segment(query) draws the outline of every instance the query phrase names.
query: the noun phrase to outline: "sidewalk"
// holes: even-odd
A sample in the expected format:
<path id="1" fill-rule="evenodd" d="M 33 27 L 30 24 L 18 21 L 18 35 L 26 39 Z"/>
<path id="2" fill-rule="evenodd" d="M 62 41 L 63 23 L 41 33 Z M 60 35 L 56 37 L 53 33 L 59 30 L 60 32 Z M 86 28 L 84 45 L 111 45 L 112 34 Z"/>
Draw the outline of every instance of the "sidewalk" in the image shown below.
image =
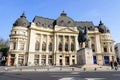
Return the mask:
<path id="1" fill-rule="evenodd" d="M 4 66 L 0 67 L 0 72 L 27 72 L 31 71 L 46 72 L 67 72 L 80 71 L 80 72 L 87 71 L 99 71 L 97 72 L 102 71 L 116 71 L 115 69 L 111 69 L 111 67 L 109 66 L 93 67 L 85 67 L 87 68 L 83 67 L 80 68 L 76 67 L 68 67 L 54 66 L 33 66 L 29 67 L 31 66 L 27 66 L 13 67 L 9 67 Z M 120 69 L 119 67 L 117 71 L 119 71 L 120 71 Z"/>

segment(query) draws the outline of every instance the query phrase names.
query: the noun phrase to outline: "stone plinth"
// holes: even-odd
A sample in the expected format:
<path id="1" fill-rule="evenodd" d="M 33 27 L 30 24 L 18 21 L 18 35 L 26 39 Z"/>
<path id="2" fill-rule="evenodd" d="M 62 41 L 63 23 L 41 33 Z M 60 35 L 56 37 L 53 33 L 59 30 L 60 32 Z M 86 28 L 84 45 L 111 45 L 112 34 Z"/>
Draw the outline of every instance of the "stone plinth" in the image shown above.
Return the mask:
<path id="1" fill-rule="evenodd" d="M 93 56 L 92 49 L 90 48 L 84 48 L 80 49 L 77 53 L 77 64 L 80 65 L 84 65 L 88 66 L 93 65 Z"/>

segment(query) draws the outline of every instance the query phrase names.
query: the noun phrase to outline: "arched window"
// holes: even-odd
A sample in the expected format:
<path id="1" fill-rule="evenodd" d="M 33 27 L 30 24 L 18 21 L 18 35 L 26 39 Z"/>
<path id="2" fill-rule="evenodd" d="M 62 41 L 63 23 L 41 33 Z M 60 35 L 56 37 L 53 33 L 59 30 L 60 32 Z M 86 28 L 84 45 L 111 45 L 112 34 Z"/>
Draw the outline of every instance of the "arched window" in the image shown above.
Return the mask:
<path id="1" fill-rule="evenodd" d="M 52 43 L 50 43 L 49 46 L 49 51 L 52 51 Z"/>
<path id="2" fill-rule="evenodd" d="M 65 43 L 65 51 L 68 51 L 68 43 Z"/>
<path id="3" fill-rule="evenodd" d="M 104 52 L 107 52 L 107 47 L 105 45 L 104 50 Z"/>
<path id="4" fill-rule="evenodd" d="M 93 52 L 95 52 L 95 45 L 93 43 L 91 46 Z"/>
<path id="5" fill-rule="evenodd" d="M 46 43 L 44 41 L 42 44 L 42 51 L 46 51 Z"/>
<path id="6" fill-rule="evenodd" d="M 39 50 L 40 44 L 38 41 L 36 41 L 35 46 L 35 50 Z"/>
<path id="7" fill-rule="evenodd" d="M 62 43 L 59 43 L 59 51 L 62 51 Z"/>
<path id="8" fill-rule="evenodd" d="M 75 49 L 75 47 L 73 43 L 71 43 L 71 51 L 74 51 Z"/>

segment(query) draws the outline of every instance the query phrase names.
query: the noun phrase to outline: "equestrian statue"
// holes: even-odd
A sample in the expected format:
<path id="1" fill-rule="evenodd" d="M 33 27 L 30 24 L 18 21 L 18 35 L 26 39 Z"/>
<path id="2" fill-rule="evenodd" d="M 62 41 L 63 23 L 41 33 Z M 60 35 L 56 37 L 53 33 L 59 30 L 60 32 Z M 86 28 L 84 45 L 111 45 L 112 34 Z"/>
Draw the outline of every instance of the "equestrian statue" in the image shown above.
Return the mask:
<path id="1" fill-rule="evenodd" d="M 78 42 L 81 48 L 85 48 L 88 47 L 88 40 L 89 42 L 87 31 L 87 27 L 85 25 L 84 29 L 79 29 L 78 40 Z M 83 47 L 83 43 L 85 43 L 85 47 Z"/>

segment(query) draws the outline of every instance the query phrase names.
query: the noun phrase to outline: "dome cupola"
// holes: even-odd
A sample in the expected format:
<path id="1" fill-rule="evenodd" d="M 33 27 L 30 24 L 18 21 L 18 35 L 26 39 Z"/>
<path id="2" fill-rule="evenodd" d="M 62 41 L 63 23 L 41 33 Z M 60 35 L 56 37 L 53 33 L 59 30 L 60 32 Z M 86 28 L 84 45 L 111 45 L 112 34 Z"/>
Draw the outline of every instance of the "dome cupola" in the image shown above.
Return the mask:
<path id="1" fill-rule="evenodd" d="M 63 10 L 62 12 L 56 21 L 56 23 L 58 26 L 71 27 L 72 27 L 74 23 L 73 19 L 72 19 L 69 17 L 67 15 Z"/>
<path id="2" fill-rule="evenodd" d="M 98 25 L 99 32 L 104 33 L 110 33 L 110 30 L 103 24 L 101 20 L 100 19 L 99 27 Z"/>
<path id="3" fill-rule="evenodd" d="M 17 19 L 13 25 L 13 26 L 17 26 L 28 27 L 30 24 L 28 20 L 26 18 L 25 14 L 23 12 L 21 16 L 19 16 L 21 17 Z"/>

